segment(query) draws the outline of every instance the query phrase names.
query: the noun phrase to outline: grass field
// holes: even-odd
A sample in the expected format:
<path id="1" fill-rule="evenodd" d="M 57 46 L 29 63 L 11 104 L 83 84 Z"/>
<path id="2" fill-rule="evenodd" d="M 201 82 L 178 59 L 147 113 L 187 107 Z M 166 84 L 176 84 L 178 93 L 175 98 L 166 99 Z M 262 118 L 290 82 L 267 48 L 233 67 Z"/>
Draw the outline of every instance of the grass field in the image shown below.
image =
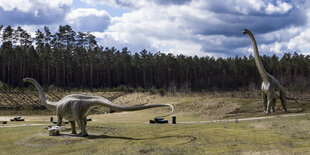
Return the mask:
<path id="1" fill-rule="evenodd" d="M 169 110 L 164 108 L 160 109 L 153 109 L 141 111 L 91 115 L 89 117 L 94 121 L 88 122 L 87 130 L 90 136 L 86 137 L 80 137 L 70 134 L 70 125 L 65 125 L 68 130 L 61 132 L 61 136 L 48 136 L 48 132 L 43 127 L 49 124 L 49 115 L 43 116 L 32 115 L 23 116 L 27 122 L 9 122 L 9 124 L 0 126 L 0 154 L 116 154 L 310 154 L 310 122 L 309 105 L 307 101 L 301 101 L 306 110 L 301 112 L 296 109 L 296 105 L 292 102 L 289 102 L 290 117 L 279 117 L 285 115 L 281 112 L 281 107 L 278 101 L 277 112 L 269 115 L 276 117 L 258 120 L 238 121 L 242 118 L 247 118 L 252 117 L 259 118 L 263 115 L 261 103 L 256 99 L 248 99 L 233 97 L 213 97 L 202 95 L 187 95 L 181 94 L 161 97 L 163 96 L 135 93 L 121 96 L 112 100 L 116 103 L 126 105 L 150 103 L 170 103 L 176 106 L 176 110 L 177 124 L 149 124 L 148 121 L 156 116 L 169 112 Z M 215 123 L 215 120 L 224 120 L 232 119 L 237 121 Z M 9 119 L 14 116 L 0 116 L 0 121 Z M 36 126 L 17 126 L 26 124 L 43 124 Z M 208 123 L 199 123 L 199 121 L 211 121 Z M 297 116 L 292 116 L 297 113 L 302 115 Z M 171 116 L 167 118 L 171 123 Z M 13 127 L 2 127 L 11 125 Z"/>

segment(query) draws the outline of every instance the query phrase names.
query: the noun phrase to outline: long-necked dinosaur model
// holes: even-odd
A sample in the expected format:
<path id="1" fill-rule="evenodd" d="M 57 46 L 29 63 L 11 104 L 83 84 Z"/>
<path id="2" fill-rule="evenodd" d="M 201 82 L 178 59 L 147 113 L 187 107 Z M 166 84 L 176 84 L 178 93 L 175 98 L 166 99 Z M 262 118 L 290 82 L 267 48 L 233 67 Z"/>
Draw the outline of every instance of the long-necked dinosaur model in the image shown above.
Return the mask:
<path id="1" fill-rule="evenodd" d="M 57 125 L 61 127 L 63 118 L 69 120 L 72 129 L 72 133 L 76 135 L 75 122 L 76 121 L 81 131 L 80 135 L 87 136 L 88 134 L 86 131 L 86 123 L 87 125 L 86 117 L 91 109 L 95 107 L 101 106 L 105 106 L 115 110 L 124 111 L 133 111 L 146 109 L 158 107 L 168 106 L 171 108 L 171 112 L 169 114 L 162 116 L 157 117 L 163 117 L 171 115 L 174 111 L 174 107 L 170 104 L 161 104 L 143 105 L 139 105 L 127 107 L 118 105 L 102 97 L 98 96 L 91 96 L 80 94 L 73 94 L 66 96 L 57 102 L 52 102 L 46 99 L 45 95 L 39 83 L 35 80 L 31 78 L 24 78 L 23 81 L 28 82 L 34 85 L 37 89 L 42 103 L 46 105 L 50 110 L 56 110 L 56 114 L 58 118 Z"/>
<path id="2" fill-rule="evenodd" d="M 286 100 L 286 99 L 291 100 L 295 100 L 299 107 L 302 109 L 301 105 L 298 102 L 295 98 L 290 97 L 286 95 L 283 88 L 276 78 L 268 73 L 265 70 L 261 60 L 259 54 L 256 42 L 254 36 L 249 30 L 245 29 L 244 28 L 243 34 L 248 34 L 251 39 L 253 47 L 254 52 L 254 56 L 255 62 L 259 72 L 259 74 L 262 79 L 261 91 L 262 93 L 262 100 L 264 104 L 264 110 L 267 115 L 270 111 L 274 112 L 276 97 L 280 98 L 283 107 L 283 111 L 287 113 Z"/>

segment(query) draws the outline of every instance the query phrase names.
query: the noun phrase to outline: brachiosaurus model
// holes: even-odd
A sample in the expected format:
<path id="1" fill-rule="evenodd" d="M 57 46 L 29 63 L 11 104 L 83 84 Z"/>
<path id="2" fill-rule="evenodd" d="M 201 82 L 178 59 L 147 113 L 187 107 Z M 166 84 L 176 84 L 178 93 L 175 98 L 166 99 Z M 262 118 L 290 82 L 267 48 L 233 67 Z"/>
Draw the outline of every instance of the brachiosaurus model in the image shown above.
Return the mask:
<path id="1" fill-rule="evenodd" d="M 46 105 L 47 109 L 56 110 L 56 114 L 58 118 L 57 126 L 62 126 L 62 118 L 69 120 L 73 134 L 76 134 L 75 120 L 82 132 L 78 135 L 87 136 L 88 134 L 86 131 L 86 125 L 87 123 L 86 118 L 89 112 L 92 108 L 100 106 L 104 106 L 108 107 L 112 109 L 123 111 L 133 111 L 146 109 L 158 107 L 168 106 L 171 108 L 171 112 L 167 115 L 158 117 L 163 117 L 171 115 L 174 111 L 174 107 L 170 104 L 159 104 L 143 105 L 139 105 L 127 107 L 118 105 L 110 101 L 105 98 L 98 96 L 91 96 L 80 94 L 74 94 L 68 95 L 63 98 L 57 102 L 52 102 L 47 100 L 42 88 L 39 83 L 35 80 L 31 78 L 24 78 L 23 81 L 28 82 L 34 85 L 38 91 L 42 103 Z"/>
<path id="2" fill-rule="evenodd" d="M 258 68 L 259 74 L 262 79 L 261 91 L 262 93 L 262 100 L 264 104 L 264 110 L 266 114 L 270 113 L 271 112 L 269 111 L 274 112 L 275 108 L 276 97 L 280 98 L 283 107 L 283 111 L 287 113 L 286 100 L 286 99 L 291 100 L 295 100 L 299 107 L 302 109 L 302 108 L 296 99 L 291 97 L 286 96 L 286 95 L 283 88 L 276 78 L 268 73 L 265 70 L 261 60 L 259 54 L 256 42 L 254 36 L 249 30 L 245 29 L 244 28 L 243 34 L 248 34 L 252 42 L 254 53 L 254 57 L 257 68 Z"/>

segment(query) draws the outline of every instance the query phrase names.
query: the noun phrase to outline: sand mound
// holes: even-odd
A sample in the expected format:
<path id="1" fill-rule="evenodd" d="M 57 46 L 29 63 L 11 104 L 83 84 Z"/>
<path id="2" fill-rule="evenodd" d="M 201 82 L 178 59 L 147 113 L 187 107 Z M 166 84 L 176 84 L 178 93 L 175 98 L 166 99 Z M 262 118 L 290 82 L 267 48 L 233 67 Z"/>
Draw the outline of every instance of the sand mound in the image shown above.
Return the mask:
<path id="1" fill-rule="evenodd" d="M 146 93 L 130 93 L 132 94 L 127 94 L 119 97 L 112 101 L 115 103 L 120 105 L 124 105 L 128 106 L 137 105 L 150 104 L 155 103 L 153 102 L 161 97 L 157 95 L 150 95 Z"/>

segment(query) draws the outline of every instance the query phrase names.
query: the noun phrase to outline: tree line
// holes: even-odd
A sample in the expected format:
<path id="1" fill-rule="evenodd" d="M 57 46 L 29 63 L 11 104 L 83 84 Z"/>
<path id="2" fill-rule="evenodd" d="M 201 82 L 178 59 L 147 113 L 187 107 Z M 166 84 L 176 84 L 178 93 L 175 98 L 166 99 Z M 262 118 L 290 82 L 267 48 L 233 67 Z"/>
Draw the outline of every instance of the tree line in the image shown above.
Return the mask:
<path id="1" fill-rule="evenodd" d="M 45 87 L 54 86 L 59 88 L 68 89 L 76 88 L 81 89 L 90 89 L 124 87 L 149 89 L 147 88 L 162 88 L 187 89 L 196 91 L 201 90 L 237 90 L 252 87 L 258 88 L 260 84 L 261 80 L 257 70 L 253 56 L 234 57 L 224 58 L 204 57 L 177 55 L 161 53 L 162 52 L 152 53 L 146 50 L 132 53 L 126 47 L 120 50 L 113 47 L 105 47 L 98 45 L 95 37 L 89 32 L 75 32 L 70 25 L 60 26 L 58 31 L 52 34 L 49 27 L 45 26 L 42 30 L 38 29 L 33 37 L 27 32 L 19 26 L 15 29 L 10 26 L 0 26 L 1 43 L 0 54 L 0 81 L 10 87 L 14 87 L 23 88 L 24 84 L 21 80 L 25 77 L 31 77 L 36 79 Z M 310 74 L 310 55 L 295 54 L 285 53 L 280 59 L 277 55 L 267 56 L 265 55 L 261 57 L 266 70 L 277 78 L 286 87 L 290 89 L 306 89 L 310 84 L 309 80 Z"/>

